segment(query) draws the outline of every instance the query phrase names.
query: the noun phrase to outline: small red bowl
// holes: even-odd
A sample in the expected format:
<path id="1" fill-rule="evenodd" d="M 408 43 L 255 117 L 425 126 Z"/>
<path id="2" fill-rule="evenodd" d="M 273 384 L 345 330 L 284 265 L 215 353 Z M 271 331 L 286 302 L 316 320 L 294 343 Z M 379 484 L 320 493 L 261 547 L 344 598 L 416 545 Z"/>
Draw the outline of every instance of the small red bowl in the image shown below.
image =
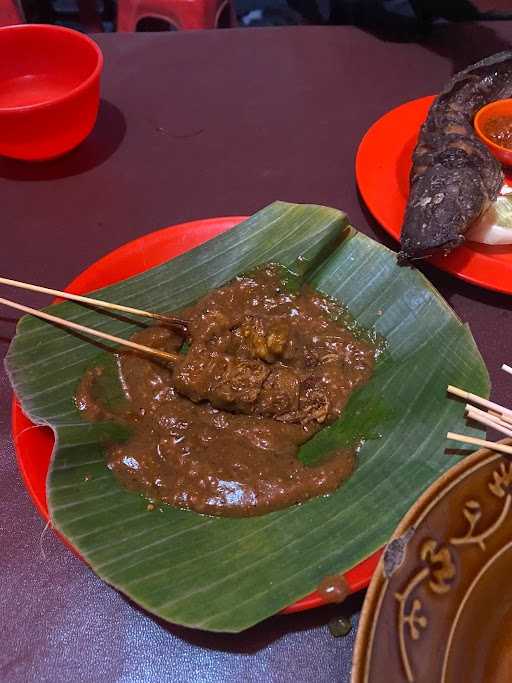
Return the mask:
<path id="1" fill-rule="evenodd" d="M 50 25 L 27 24 L 0 28 L 0 155 L 23 160 L 46 160 L 60 156 L 71 150 L 86 138 L 94 126 L 98 112 L 100 76 L 103 64 L 103 56 L 97 44 L 87 36 L 71 29 Z"/>
<path id="2" fill-rule="evenodd" d="M 512 150 L 502 146 L 490 139 L 485 131 L 487 125 L 491 119 L 505 116 L 510 118 L 512 123 L 512 99 L 503 99 L 491 102 L 479 110 L 475 116 L 474 121 L 474 127 L 478 136 L 486 145 L 496 158 L 501 164 L 508 167 L 512 166 Z"/>

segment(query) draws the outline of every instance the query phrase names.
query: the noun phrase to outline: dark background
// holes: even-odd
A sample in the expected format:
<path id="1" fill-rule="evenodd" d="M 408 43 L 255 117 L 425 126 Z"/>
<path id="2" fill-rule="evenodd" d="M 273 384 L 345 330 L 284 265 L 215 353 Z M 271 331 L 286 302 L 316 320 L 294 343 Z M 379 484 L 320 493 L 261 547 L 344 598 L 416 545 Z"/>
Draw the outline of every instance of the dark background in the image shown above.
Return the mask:
<path id="1" fill-rule="evenodd" d="M 509 0 L 231 0 L 239 27 L 250 27 L 298 25 L 354 25 L 368 28 L 400 40 L 415 40 L 429 32 L 433 24 L 445 21 L 461 21 L 512 18 L 512 7 Z M 127 0 L 18 0 L 23 6 L 27 21 L 60 24 L 89 32 L 112 31 L 116 28 L 116 4 Z M 143 18 L 137 24 L 137 31 L 151 31 L 174 30 L 173 26 L 163 19 Z M 223 13 L 218 24 L 224 28 L 230 25 L 229 13 Z"/>

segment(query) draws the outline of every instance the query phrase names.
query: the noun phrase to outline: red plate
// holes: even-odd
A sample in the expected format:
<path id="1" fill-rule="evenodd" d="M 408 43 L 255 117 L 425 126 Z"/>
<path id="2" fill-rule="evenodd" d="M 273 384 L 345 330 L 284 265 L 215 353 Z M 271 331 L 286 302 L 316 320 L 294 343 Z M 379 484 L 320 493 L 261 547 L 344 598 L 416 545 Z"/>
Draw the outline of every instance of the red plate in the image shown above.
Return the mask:
<path id="1" fill-rule="evenodd" d="M 127 278 L 165 262 L 195 247 L 238 224 L 246 216 L 236 216 L 225 218 L 213 218 L 172 226 L 143 236 L 116 249 L 94 263 L 70 283 L 65 290 L 78 294 L 84 294 Z M 12 411 L 12 429 L 18 464 L 26 486 L 39 512 L 45 521 L 49 519 L 46 495 L 46 479 L 54 444 L 53 432 L 49 428 L 35 425 L 25 416 L 14 396 Z M 344 575 L 351 591 L 360 590 L 369 584 L 380 556 L 379 550 Z M 297 612 L 326 604 L 324 600 L 315 592 L 283 610 L 286 612 Z M 66 543 L 77 554 L 76 550 L 63 538 Z"/>
<path id="2" fill-rule="evenodd" d="M 356 158 L 356 177 L 359 190 L 371 213 L 387 232 L 398 240 L 409 190 L 409 173 L 420 127 L 424 121 L 434 96 L 429 96 L 408 102 L 390 111 L 373 124 L 361 141 Z M 429 259 L 430 263 L 467 281 L 486 288 L 512 294 L 512 245 L 491 246 L 469 242 L 445 256 L 439 256 Z"/>
<path id="3" fill-rule="evenodd" d="M 164 262 L 201 244 L 236 225 L 246 217 L 239 216 L 201 220 L 170 227 L 145 235 L 114 250 L 93 264 L 68 285 L 67 291 L 83 294 L 127 278 Z M 46 495 L 46 479 L 54 442 L 53 432 L 49 428 L 34 425 L 23 413 L 15 397 L 13 399 L 12 428 L 18 464 L 26 486 L 38 510 L 46 522 L 49 518 Z M 380 555 L 380 550 L 345 574 L 348 585 L 352 591 L 360 590 L 369 584 Z M 324 601 L 318 594 L 312 593 L 283 611 L 290 612 L 300 611 L 324 605 Z"/>

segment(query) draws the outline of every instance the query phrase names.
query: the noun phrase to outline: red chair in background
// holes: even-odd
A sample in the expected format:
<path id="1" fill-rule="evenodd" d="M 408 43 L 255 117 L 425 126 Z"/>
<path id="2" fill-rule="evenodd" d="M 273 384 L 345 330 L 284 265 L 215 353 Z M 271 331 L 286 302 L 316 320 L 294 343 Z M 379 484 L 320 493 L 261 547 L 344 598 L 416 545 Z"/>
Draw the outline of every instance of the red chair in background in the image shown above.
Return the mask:
<path id="1" fill-rule="evenodd" d="M 118 0 L 117 21 L 117 32 L 132 32 L 136 30 L 137 24 L 141 19 L 151 18 L 163 20 L 169 23 L 179 30 L 202 29 L 236 26 L 236 17 L 233 5 L 231 0 Z"/>
<path id="2" fill-rule="evenodd" d="M 24 19 L 21 11 L 15 0 L 0 0 L 0 26 L 6 26 L 24 23 Z"/>

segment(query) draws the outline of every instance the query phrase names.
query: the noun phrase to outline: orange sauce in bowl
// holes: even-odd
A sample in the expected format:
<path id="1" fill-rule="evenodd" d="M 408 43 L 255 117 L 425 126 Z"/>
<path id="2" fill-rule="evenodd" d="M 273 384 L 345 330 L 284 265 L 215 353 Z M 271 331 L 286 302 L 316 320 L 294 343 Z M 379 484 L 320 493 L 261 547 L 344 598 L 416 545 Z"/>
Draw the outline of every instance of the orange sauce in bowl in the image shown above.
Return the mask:
<path id="1" fill-rule="evenodd" d="M 489 118 L 482 126 L 484 134 L 494 143 L 504 148 L 512 150 L 512 115 L 502 115 Z"/>

